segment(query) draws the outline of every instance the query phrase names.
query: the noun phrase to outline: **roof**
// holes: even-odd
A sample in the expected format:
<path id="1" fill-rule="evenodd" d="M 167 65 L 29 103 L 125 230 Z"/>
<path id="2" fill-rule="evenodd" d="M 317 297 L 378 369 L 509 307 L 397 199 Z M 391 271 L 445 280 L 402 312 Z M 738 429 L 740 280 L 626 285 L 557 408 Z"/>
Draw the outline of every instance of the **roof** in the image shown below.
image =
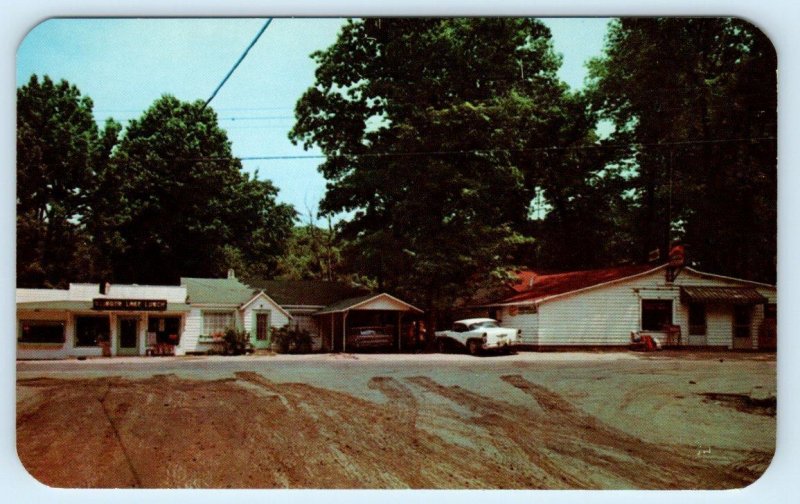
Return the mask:
<path id="1" fill-rule="evenodd" d="M 490 318 L 472 318 L 468 319 L 464 319 L 455 321 L 457 323 L 462 323 L 468 325 L 480 322 L 498 322 L 494 319 Z"/>
<path id="2" fill-rule="evenodd" d="M 548 274 L 539 274 L 528 272 L 523 281 L 517 284 L 514 289 L 519 290 L 524 284 L 529 287 L 524 290 L 500 301 L 496 304 L 502 304 L 526 301 L 537 301 L 545 298 L 586 288 L 625 278 L 657 269 L 664 265 L 656 265 L 652 264 L 629 265 L 600 269 Z"/>
<path id="3" fill-rule="evenodd" d="M 318 315 L 332 313 L 338 313 L 356 309 L 360 306 L 374 299 L 382 297 L 386 297 L 395 302 L 403 305 L 407 308 L 401 311 L 416 311 L 421 313 L 422 311 L 414 306 L 386 293 L 373 293 L 342 300 L 327 306 L 313 315 Z"/>
<path id="4" fill-rule="evenodd" d="M 338 282 L 314 280 L 257 280 L 248 282 L 254 289 L 262 290 L 277 303 L 283 306 L 327 306 L 342 300 L 365 295 L 370 291 L 361 287 L 357 287 L 343 282 Z"/>
<path id="5" fill-rule="evenodd" d="M 681 297 L 689 302 L 700 303 L 750 304 L 762 304 L 767 302 L 767 299 L 753 288 L 743 287 L 689 286 L 681 288 Z"/>
<path id="6" fill-rule="evenodd" d="M 276 302 L 262 290 L 257 292 L 252 298 L 241 306 L 240 309 L 244 310 L 248 306 L 256 301 L 257 299 L 262 298 L 266 299 L 269 303 L 273 305 L 288 318 L 291 319 L 294 317 Z"/>
<path id="7" fill-rule="evenodd" d="M 37 311 L 44 311 L 48 310 L 59 311 L 95 311 L 99 313 L 107 312 L 116 310 L 93 310 L 93 301 L 62 301 L 49 301 L 27 302 L 21 302 L 16 305 L 18 310 Z M 167 307 L 165 311 L 170 312 L 176 312 L 189 311 L 191 307 L 187 304 L 181 303 L 167 303 Z M 153 311 L 151 310 L 141 310 L 144 311 Z M 122 312 L 127 310 L 118 310 Z"/>
<path id="8" fill-rule="evenodd" d="M 237 278 L 224 278 L 220 279 L 183 277 L 180 284 L 185 286 L 187 290 L 187 302 L 193 304 L 205 304 L 240 305 L 252 299 L 254 295 L 254 289 L 242 283 Z"/>

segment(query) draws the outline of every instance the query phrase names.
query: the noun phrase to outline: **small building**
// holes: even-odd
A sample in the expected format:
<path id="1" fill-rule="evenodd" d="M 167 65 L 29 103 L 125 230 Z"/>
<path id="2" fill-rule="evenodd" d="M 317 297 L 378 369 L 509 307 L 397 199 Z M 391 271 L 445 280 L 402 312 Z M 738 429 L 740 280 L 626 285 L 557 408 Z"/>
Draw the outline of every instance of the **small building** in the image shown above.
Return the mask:
<path id="1" fill-rule="evenodd" d="M 152 344 L 168 346 L 181 346 L 181 338 L 190 308 L 186 301 L 186 288 L 179 286 L 163 286 L 84 284 L 69 284 L 69 289 L 17 289 L 17 357 L 23 359 L 131 355 L 144 355 L 147 351 L 149 337 Z"/>
<path id="2" fill-rule="evenodd" d="M 374 293 L 342 283 L 311 281 L 260 281 L 256 287 L 242 283 L 231 271 L 227 278 L 181 278 L 181 286 L 152 286 L 97 284 L 70 284 L 68 289 L 17 289 L 17 356 L 21 359 L 44 359 L 128 355 L 181 355 L 207 352 L 214 349 L 214 342 L 229 329 L 246 331 L 255 349 L 270 348 L 275 330 L 284 327 L 308 331 L 312 337 L 312 351 L 346 351 L 345 335 L 367 327 L 380 327 L 394 338 L 392 348 L 401 349 L 411 318 L 406 315 L 422 313 L 418 309 L 386 293 Z"/>
<path id="3" fill-rule="evenodd" d="M 667 264 L 659 265 L 647 264 L 552 274 L 542 274 L 526 271 L 519 274 L 520 282 L 506 298 L 479 306 L 481 312 L 501 321 L 504 326 L 522 330 L 523 344 L 536 348 L 569 347 L 628 346 L 632 335 L 650 335 L 663 345 L 699 347 L 719 347 L 731 349 L 776 349 L 777 292 L 775 286 L 767 284 L 702 272 L 689 267 L 674 268 Z"/>
<path id="4" fill-rule="evenodd" d="M 292 318 L 291 314 L 264 292 L 256 290 L 237 279 L 231 271 L 225 279 L 181 277 L 181 284 L 187 291 L 187 302 L 190 306 L 181 346 L 176 349 L 176 354 L 197 353 L 204 353 L 212 350 L 215 337 L 220 337 L 229 329 L 244 330 L 250 334 L 250 341 L 255 349 L 269 349 L 273 330 L 289 324 Z"/>

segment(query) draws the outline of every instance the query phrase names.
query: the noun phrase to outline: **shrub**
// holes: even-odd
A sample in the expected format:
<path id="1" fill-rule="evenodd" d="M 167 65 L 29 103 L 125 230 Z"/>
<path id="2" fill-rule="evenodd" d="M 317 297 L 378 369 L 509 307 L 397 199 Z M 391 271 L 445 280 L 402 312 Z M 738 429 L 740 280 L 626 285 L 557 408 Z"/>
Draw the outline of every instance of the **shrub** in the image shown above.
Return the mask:
<path id="1" fill-rule="evenodd" d="M 252 347 L 250 341 L 249 332 L 243 330 L 240 331 L 230 328 L 224 332 L 223 338 L 226 348 L 225 353 L 228 355 L 241 355 L 247 353 L 252 353 Z"/>
<path id="2" fill-rule="evenodd" d="M 290 329 L 288 325 L 274 330 L 272 334 L 272 350 L 279 353 L 307 353 L 311 352 L 312 344 L 312 338 L 310 332 L 306 330 L 300 330 Z"/>

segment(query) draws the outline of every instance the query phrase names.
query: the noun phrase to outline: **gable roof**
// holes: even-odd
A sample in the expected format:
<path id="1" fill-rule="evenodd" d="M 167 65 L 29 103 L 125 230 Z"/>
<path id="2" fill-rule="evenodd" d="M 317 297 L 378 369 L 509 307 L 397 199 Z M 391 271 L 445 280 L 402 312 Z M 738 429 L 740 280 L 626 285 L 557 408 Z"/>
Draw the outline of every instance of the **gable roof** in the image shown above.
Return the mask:
<path id="1" fill-rule="evenodd" d="M 262 290 L 277 303 L 283 306 L 314 306 L 318 307 L 327 306 L 342 300 L 365 295 L 369 293 L 367 289 L 340 282 L 313 280 L 265 280 L 257 279 L 249 282 L 255 289 Z"/>
<path id="2" fill-rule="evenodd" d="M 518 293 L 492 304 L 510 304 L 529 301 L 534 302 L 557 295 L 575 291 L 634 276 L 662 268 L 667 265 L 642 264 L 638 265 L 627 265 L 600 269 L 548 274 L 538 274 L 528 275 L 514 288 Z"/>
<path id="3" fill-rule="evenodd" d="M 234 305 L 238 306 L 252 299 L 255 291 L 235 278 L 225 278 L 219 279 L 182 277 L 181 284 L 187 288 L 187 302 L 191 304 L 213 304 Z"/>
<path id="4" fill-rule="evenodd" d="M 373 293 L 342 300 L 327 306 L 313 315 L 318 315 L 332 313 L 339 313 L 358 308 L 377 298 L 385 297 L 394 302 L 405 306 L 407 311 L 415 311 L 421 313 L 423 311 L 399 299 L 386 293 Z"/>
<path id="5" fill-rule="evenodd" d="M 267 301 L 290 319 L 294 317 L 289 313 L 269 296 L 262 290 L 257 292 L 250 300 L 243 304 L 240 308 L 241 310 L 245 310 L 247 306 L 255 302 L 257 299 L 262 298 L 266 299 Z"/>

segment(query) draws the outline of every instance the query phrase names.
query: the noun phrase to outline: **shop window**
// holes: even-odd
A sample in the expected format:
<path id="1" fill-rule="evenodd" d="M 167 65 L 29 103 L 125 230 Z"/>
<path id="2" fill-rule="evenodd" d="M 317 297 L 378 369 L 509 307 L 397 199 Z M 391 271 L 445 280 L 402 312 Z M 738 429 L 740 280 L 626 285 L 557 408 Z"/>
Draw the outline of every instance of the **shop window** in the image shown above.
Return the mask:
<path id="1" fill-rule="evenodd" d="M 159 343 L 178 344 L 180 337 L 180 317 L 154 317 L 152 316 L 148 318 L 148 328 L 147 332 L 150 334 L 155 334 L 155 342 Z"/>
<path id="2" fill-rule="evenodd" d="M 110 325 L 108 316 L 101 317 L 91 316 L 76 317 L 75 340 L 75 347 L 89 347 L 96 346 L 102 341 L 109 341 L 110 337 Z"/>
<path id="3" fill-rule="evenodd" d="M 218 334 L 224 334 L 227 329 L 235 328 L 234 315 L 232 312 L 205 312 L 203 315 L 203 321 L 204 335 L 210 336 Z"/>
<path id="4" fill-rule="evenodd" d="M 50 343 L 63 344 L 65 341 L 65 325 L 63 321 L 24 320 L 20 320 L 20 332 L 18 338 L 18 343 Z"/>
<path id="5" fill-rule="evenodd" d="M 706 308 L 704 304 L 694 303 L 689 305 L 689 335 L 706 335 L 707 328 L 706 313 Z"/>
<path id="6" fill-rule="evenodd" d="M 665 326 L 672 324 L 672 300 L 642 300 L 641 304 L 642 316 L 642 330 L 647 331 L 663 331 Z"/>

